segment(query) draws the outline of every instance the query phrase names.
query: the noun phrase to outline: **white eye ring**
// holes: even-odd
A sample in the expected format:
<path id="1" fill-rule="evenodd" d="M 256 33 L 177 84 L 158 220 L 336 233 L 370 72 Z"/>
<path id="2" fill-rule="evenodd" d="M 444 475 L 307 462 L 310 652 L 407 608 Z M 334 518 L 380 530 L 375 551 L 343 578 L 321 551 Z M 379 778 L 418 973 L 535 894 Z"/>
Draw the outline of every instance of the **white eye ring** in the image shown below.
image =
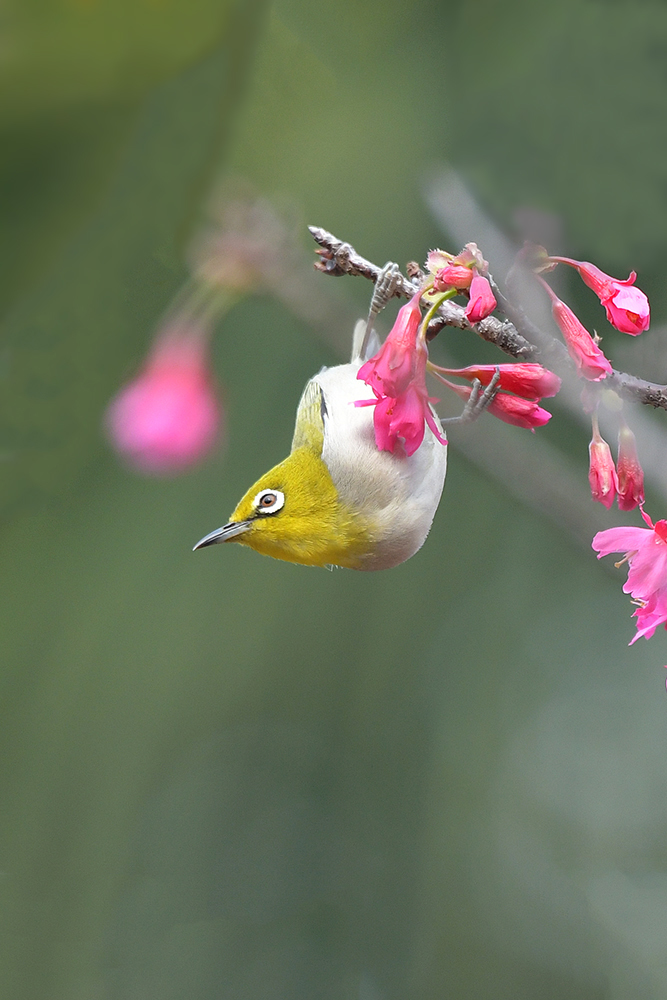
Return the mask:
<path id="1" fill-rule="evenodd" d="M 259 492 L 255 497 L 253 501 L 253 506 L 258 514 L 273 514 L 278 512 L 284 506 L 285 500 L 285 496 L 281 491 L 274 489 L 266 489 Z"/>

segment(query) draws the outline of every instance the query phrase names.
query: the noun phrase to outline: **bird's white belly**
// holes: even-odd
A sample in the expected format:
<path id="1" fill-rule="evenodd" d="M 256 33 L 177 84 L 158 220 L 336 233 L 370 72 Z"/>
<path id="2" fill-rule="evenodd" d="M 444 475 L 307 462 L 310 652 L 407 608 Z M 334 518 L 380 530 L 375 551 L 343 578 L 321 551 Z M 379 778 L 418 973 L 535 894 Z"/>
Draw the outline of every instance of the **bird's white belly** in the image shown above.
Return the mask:
<path id="1" fill-rule="evenodd" d="M 361 363 L 357 362 L 322 370 L 314 379 L 322 388 L 326 409 L 324 416 L 324 441 L 322 455 L 341 499 L 373 525 L 374 545 L 358 568 L 372 570 L 390 568 L 410 558 L 422 545 L 428 533 L 443 490 L 447 460 L 447 448 L 438 441 L 428 427 L 421 445 L 411 457 L 377 450 L 373 427 L 374 406 L 355 407 L 354 400 L 375 399 L 371 389 L 356 377 Z"/>

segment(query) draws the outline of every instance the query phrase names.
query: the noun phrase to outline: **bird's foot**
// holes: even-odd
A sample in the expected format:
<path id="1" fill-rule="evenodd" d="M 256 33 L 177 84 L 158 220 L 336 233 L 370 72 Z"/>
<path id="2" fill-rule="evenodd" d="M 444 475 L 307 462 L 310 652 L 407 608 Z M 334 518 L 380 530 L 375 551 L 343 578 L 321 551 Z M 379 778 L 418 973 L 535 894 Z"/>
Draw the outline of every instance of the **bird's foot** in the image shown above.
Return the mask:
<path id="1" fill-rule="evenodd" d="M 377 317 L 397 291 L 401 281 L 401 276 L 398 264 L 391 262 L 387 262 L 380 271 L 376 280 L 367 318 L 364 337 L 361 345 L 360 356 L 363 360 L 367 359 L 368 350 L 373 331 L 373 325 Z"/>
<path id="2" fill-rule="evenodd" d="M 501 375 L 499 367 L 497 367 L 489 383 L 482 391 L 482 385 L 477 378 L 473 381 L 470 395 L 461 414 L 457 417 L 441 418 L 440 422 L 444 426 L 462 425 L 475 421 L 484 411 L 493 400 L 497 394 Z"/>

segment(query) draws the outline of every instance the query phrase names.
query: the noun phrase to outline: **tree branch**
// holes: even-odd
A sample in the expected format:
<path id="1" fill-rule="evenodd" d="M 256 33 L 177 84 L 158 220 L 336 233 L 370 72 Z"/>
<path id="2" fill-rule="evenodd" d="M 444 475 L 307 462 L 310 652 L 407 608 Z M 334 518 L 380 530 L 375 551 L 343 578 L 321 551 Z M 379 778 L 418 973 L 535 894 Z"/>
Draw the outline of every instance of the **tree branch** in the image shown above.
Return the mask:
<path id="1" fill-rule="evenodd" d="M 508 317 L 504 320 L 491 316 L 474 325 L 469 322 L 462 307 L 449 300 L 440 306 L 437 317 L 429 324 L 427 337 L 431 340 L 444 326 L 451 326 L 464 330 L 470 330 L 518 361 L 539 362 L 561 375 L 575 377 L 575 369 L 564 344 L 535 325 L 520 307 L 515 306 L 492 281 L 499 309 Z M 340 240 L 320 227 L 310 226 L 309 231 L 321 248 L 317 252 L 321 258 L 314 266 L 324 273 L 334 276 L 359 275 L 375 282 L 381 269 L 357 253 L 351 245 Z M 599 388 L 612 389 L 626 399 L 667 410 L 667 386 L 649 382 L 630 374 L 614 370 L 599 384 Z M 402 275 L 395 294 L 405 298 L 411 298 L 420 286 Z"/>

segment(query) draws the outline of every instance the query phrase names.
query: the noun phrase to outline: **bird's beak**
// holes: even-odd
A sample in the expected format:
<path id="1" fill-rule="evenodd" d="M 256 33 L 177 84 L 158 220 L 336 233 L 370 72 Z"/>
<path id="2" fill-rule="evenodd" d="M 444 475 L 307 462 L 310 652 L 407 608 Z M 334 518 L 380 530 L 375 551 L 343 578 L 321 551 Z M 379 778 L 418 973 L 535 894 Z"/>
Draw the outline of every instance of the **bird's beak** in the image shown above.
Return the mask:
<path id="1" fill-rule="evenodd" d="M 246 520 L 247 521 L 233 522 L 229 523 L 217 529 L 205 536 L 194 546 L 193 551 L 211 545 L 229 541 L 248 530 L 252 525 L 252 521 Z"/>

